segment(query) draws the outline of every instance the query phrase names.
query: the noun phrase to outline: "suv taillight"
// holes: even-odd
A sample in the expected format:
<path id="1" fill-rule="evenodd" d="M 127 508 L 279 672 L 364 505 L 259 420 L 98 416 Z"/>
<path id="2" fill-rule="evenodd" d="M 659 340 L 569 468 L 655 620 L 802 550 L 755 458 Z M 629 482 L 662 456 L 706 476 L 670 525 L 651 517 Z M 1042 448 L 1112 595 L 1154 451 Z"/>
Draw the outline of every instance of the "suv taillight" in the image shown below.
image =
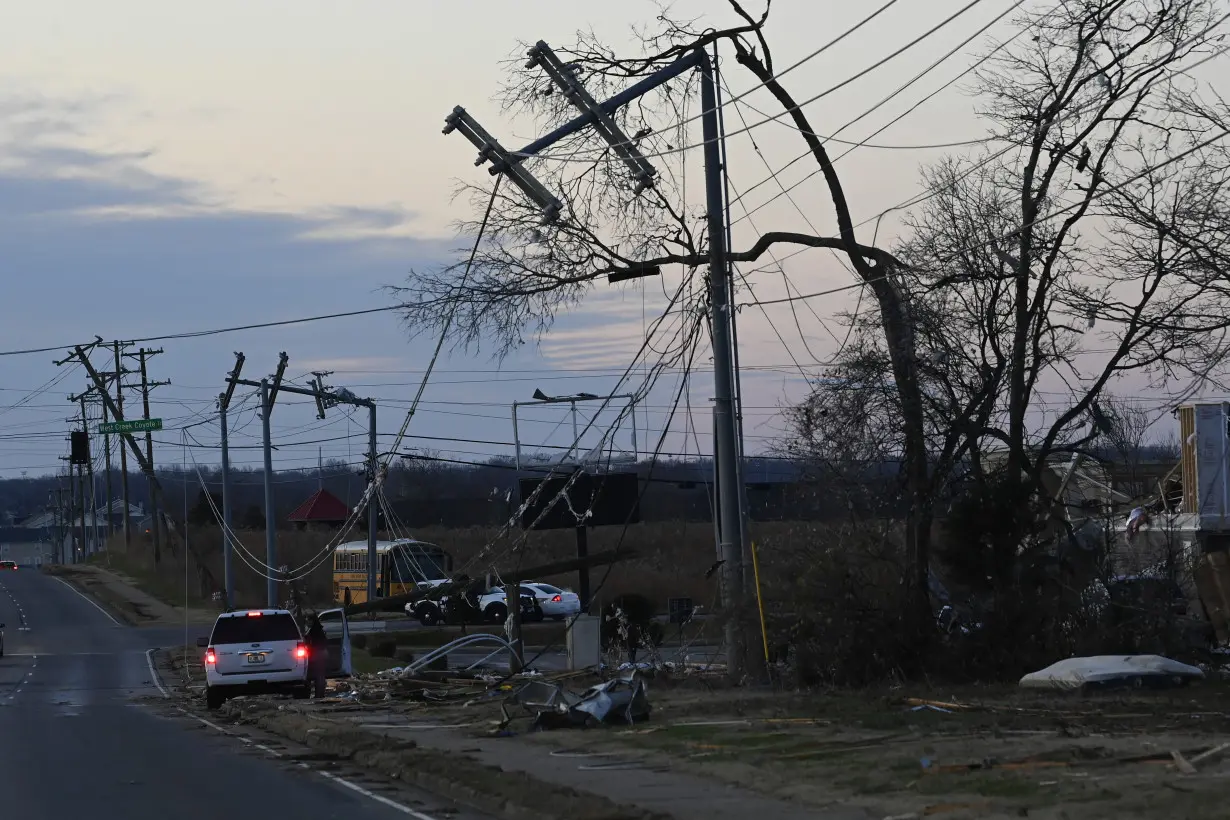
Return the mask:
<path id="1" fill-rule="evenodd" d="M 204 659 L 206 665 L 216 664 L 216 654 L 214 648 L 207 648 Z"/>
<path id="2" fill-rule="evenodd" d="M 301 644 L 297 644 L 295 652 L 295 657 L 300 660 L 308 658 L 308 650 L 305 644 L 299 643 Z"/>

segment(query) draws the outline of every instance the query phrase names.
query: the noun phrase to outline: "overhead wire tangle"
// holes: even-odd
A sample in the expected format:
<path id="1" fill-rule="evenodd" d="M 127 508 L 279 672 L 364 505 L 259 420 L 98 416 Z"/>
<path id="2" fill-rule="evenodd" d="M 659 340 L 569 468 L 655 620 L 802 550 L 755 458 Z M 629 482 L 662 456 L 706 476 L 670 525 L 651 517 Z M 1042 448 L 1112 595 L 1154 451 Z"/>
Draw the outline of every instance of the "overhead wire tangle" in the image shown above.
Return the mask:
<path id="1" fill-rule="evenodd" d="M 650 459 L 647 479 L 638 494 L 638 503 L 642 501 L 652 479 L 661 451 L 664 447 L 670 427 L 669 421 L 664 427 Z M 672 420 L 688 387 L 688 375 L 692 367 L 698 344 L 692 343 L 687 368 L 680 378 L 673 404 Z M 591 600 L 603 590 L 608 582 L 614 567 L 613 563 L 608 564 L 598 585 L 591 593 Z M 626 519 L 623 525 L 615 550 L 616 557 L 623 551 L 631 521 Z M 556 639 L 553 639 L 529 660 L 522 665 L 531 669 L 533 664 L 555 645 Z M 694 327 L 693 338 L 699 338 L 704 323 L 698 321 Z M 497 687 L 509 679 L 512 675 L 511 671 L 501 679 L 491 684 L 489 688 Z M 568 626 L 569 630 L 583 613 L 579 613 L 570 619 Z"/>
<path id="2" fill-rule="evenodd" d="M 1155 165 L 1148 167 L 1128 178 L 1112 186 L 1100 189 L 1089 197 L 1089 202 L 1093 202 L 1165 167 L 1179 161 L 1204 148 L 1230 135 L 1230 129 L 1223 129 L 1221 132 Z M 937 260 L 937 264 L 955 260 L 963 252 L 979 248 L 992 246 L 1016 235 L 1025 228 L 1045 223 L 1086 204 L 1084 199 L 1042 216 L 1010 232 L 991 240 L 976 242 L 958 249 L 955 253 L 947 257 Z M 863 287 L 871 282 L 887 279 L 892 273 L 886 273 L 872 280 L 865 280 L 809 294 L 777 299 L 759 300 L 740 304 L 775 304 L 804 299 L 814 298 Z"/>
<path id="3" fill-rule="evenodd" d="M 857 229 L 871 222 L 877 222 L 877 236 L 879 221 L 892 212 L 909 208 L 928 200 L 953 187 L 969 175 L 1020 146 L 1017 142 L 1009 141 L 1007 145 L 984 158 L 966 170 L 949 184 L 938 186 L 910 197 L 854 224 L 853 228 Z M 1175 48 L 1183 48 L 1205 39 L 1210 34 L 1230 16 L 1227 14 L 1179 44 Z M 1188 72 L 1222 55 L 1230 48 L 1229 44 L 1216 50 L 1190 65 L 1175 70 L 1175 74 Z M 935 92 L 941 91 L 975 69 L 1009 43 L 1006 42 Z M 1081 116 L 1095 104 L 1081 106 L 1063 115 L 1065 119 Z M 791 192 L 816 175 L 818 169 L 787 188 Z M 802 248 L 781 257 L 783 262 L 812 248 Z M 751 215 L 781 195 L 780 194 L 750 210 Z M 758 186 L 774 180 L 771 175 L 744 193 L 746 194 Z M 1151 88 L 1162 81 L 1161 77 L 1145 85 L 1145 89 Z M 846 151 L 834 159 L 834 164 L 850 152 Z M 788 166 L 811 153 L 807 152 L 794 159 Z M 995 141 L 995 138 L 988 138 L 986 142 Z M 746 217 L 735 220 L 736 224 Z M 902 115 L 910 113 L 913 108 Z M 929 97 L 919 103 L 926 102 Z M 869 136 L 875 136 L 879 131 Z"/>
<path id="4" fill-rule="evenodd" d="M 382 492 L 381 487 L 391 461 L 391 455 L 382 465 L 374 461 L 370 466 L 371 474 L 367 487 L 336 539 L 332 539 L 324 548 L 290 573 L 296 575 L 295 580 L 305 576 L 327 561 L 334 551 L 358 520 L 358 515 L 369 504 L 378 503 L 377 494 Z M 447 337 L 456 311 L 456 303 L 454 303 L 441 329 L 435 350 L 421 381 L 415 402 L 408 411 L 391 450 L 396 451 L 407 430 L 417 408 L 417 401 L 421 399 Z M 501 183 L 498 177 L 494 184 L 463 275 L 463 283 L 468 277 L 478 250 L 484 238 L 488 222 Z"/>
<path id="5" fill-rule="evenodd" d="M 971 0 L 969 3 L 927 31 L 868 67 L 833 86 L 779 113 L 767 116 L 744 129 L 748 131 L 778 120 L 845 87 L 899 56 L 942 29 L 983 1 Z M 590 152 L 578 152 L 560 155 L 544 153 L 529 155 L 513 151 L 511 155 L 528 159 L 537 159 L 547 161 L 592 163 L 596 157 Z M 670 148 L 654 152 L 640 152 L 645 159 L 670 155 L 705 146 L 708 141 L 703 140 L 697 143 Z M 726 134 L 727 138 L 744 132 L 741 130 Z M 693 119 L 701 117 L 704 113 L 696 115 Z"/>
<path id="6" fill-rule="evenodd" d="M 452 326 L 459 303 L 455 301 L 451 306 L 441 329 L 437 343 L 410 408 L 407 412 L 394 443 L 393 450 L 398 448 L 413 418 Z M 493 184 L 490 196 L 460 282 L 458 287 L 464 287 L 468 281 L 473 264 L 484 237 L 490 216 L 492 212 L 500 185 L 502 175 L 497 177 Z M 386 471 L 391 463 L 391 456 L 383 466 Z M 377 464 L 372 464 L 373 473 L 377 472 Z"/>
<path id="7" fill-rule="evenodd" d="M 852 146 L 831 161 L 834 165 L 859 147 L 871 147 L 868 142 L 967 76 L 1026 32 L 1022 29 L 971 65 L 859 142 L 848 142 L 835 139 L 835 135 L 839 134 L 871 114 L 896 97 L 968 45 L 1009 14 L 1023 4 L 1024 0 L 1017 0 L 987 24 L 878 102 L 841 126 L 830 136 L 814 135 L 824 142 L 833 142 Z M 770 169 L 771 176 L 745 191 L 744 196 L 769 181 L 776 181 L 781 185 L 779 174 L 811 155 L 812 151 L 808 150 L 797 156 L 775 172 Z M 749 210 L 735 224 L 750 217 L 758 211 L 819 173 L 817 169 L 787 189 Z M 997 138 L 985 137 L 944 145 L 916 146 L 916 149 L 958 147 L 987 143 Z M 744 103 L 746 107 L 763 116 L 768 116 L 749 104 Z M 800 131 L 788 122 L 781 125 Z"/>
<path id="8" fill-rule="evenodd" d="M 657 316 L 646 334 L 638 351 L 609 395 L 603 399 L 599 413 L 610 404 L 611 396 L 620 391 L 623 383 L 637 367 L 637 363 L 650 347 L 653 338 L 662 324 L 678 302 L 688 290 L 689 277 L 684 276 L 662 312 Z M 527 510 L 539 500 L 549 482 L 544 479 L 507 519 L 497 534 L 467 562 L 465 566 L 456 570 L 459 575 L 475 564 L 487 562 L 495 545 L 520 523 Z M 543 506 L 543 510 L 507 549 L 515 550 L 528 538 L 528 534 L 568 492 L 581 473 L 574 470 L 551 500 Z M 645 382 L 638 393 L 648 393 L 651 379 L 655 380 L 659 373 L 656 366 L 645 374 Z M 578 446 L 581 440 L 593 425 L 592 420 L 578 435 L 574 446 Z M 619 413 L 617 421 L 631 408 L 635 408 L 635 402 L 629 402 Z M 693 335 L 701 323 L 699 312 L 693 321 Z M 558 473 L 553 465 L 545 479 L 549 479 Z"/>

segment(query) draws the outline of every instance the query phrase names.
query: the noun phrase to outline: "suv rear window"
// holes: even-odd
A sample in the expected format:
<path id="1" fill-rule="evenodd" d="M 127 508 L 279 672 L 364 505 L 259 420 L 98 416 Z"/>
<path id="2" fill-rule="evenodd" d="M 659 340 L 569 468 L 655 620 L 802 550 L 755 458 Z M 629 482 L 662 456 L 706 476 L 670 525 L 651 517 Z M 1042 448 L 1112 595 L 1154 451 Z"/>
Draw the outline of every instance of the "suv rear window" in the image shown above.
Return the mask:
<path id="1" fill-rule="evenodd" d="M 297 641 L 301 639 L 301 634 L 293 618 L 287 614 L 220 618 L 215 625 L 210 643 L 216 645 L 281 641 Z"/>

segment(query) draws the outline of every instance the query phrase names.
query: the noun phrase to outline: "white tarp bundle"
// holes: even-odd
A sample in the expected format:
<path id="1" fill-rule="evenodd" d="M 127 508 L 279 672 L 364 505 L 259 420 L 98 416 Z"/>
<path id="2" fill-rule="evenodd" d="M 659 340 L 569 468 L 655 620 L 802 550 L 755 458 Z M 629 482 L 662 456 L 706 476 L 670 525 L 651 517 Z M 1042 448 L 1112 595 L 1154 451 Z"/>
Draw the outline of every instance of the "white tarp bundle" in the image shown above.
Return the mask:
<path id="1" fill-rule="evenodd" d="M 1082 688 L 1087 685 L 1122 683 L 1171 681 L 1176 683 L 1205 677 L 1202 670 L 1158 655 L 1109 655 L 1071 658 L 1056 663 L 1042 670 L 1025 675 L 1020 681 L 1020 686 L 1027 688 L 1070 690 Z"/>

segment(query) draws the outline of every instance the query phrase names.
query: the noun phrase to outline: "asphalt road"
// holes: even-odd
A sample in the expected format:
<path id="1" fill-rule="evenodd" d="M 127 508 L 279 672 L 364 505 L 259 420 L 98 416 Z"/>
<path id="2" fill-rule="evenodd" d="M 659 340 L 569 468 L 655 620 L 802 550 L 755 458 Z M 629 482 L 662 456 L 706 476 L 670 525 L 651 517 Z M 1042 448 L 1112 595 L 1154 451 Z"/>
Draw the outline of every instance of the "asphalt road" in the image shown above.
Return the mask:
<path id="1" fill-rule="evenodd" d="M 122 627 L 73 588 L 36 570 L 26 568 L 0 575 L 0 622 L 5 624 L 5 656 L 0 659 L 0 817 L 22 820 L 59 820 L 74 817 L 126 820 L 218 820 L 267 820 L 271 817 L 293 817 L 302 820 L 387 820 L 391 818 L 477 818 L 469 810 L 458 813 L 441 798 L 402 789 L 391 792 L 365 782 L 368 794 L 302 766 L 266 755 L 175 710 L 162 696 L 149 664 L 148 649 L 182 643 L 182 631 Z"/>

